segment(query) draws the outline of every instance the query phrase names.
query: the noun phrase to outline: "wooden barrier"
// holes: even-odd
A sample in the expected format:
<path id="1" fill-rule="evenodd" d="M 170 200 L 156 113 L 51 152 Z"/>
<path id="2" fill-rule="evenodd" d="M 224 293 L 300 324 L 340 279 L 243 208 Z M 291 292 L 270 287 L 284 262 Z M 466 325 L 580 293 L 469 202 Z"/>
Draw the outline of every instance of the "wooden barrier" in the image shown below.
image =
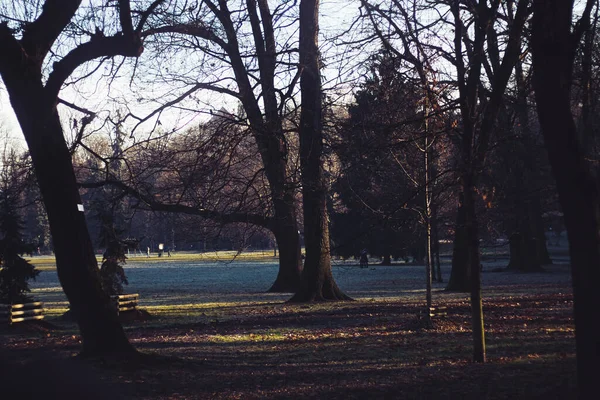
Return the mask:
<path id="1" fill-rule="evenodd" d="M 122 295 L 115 295 L 111 296 L 111 300 L 112 300 L 118 313 L 135 310 L 138 306 L 139 294 L 124 294 Z"/>
<path id="2" fill-rule="evenodd" d="M 44 319 L 44 310 L 42 302 L 31 302 L 33 303 L 15 304 L 0 304 L 0 320 L 6 321 L 10 324 L 26 321 L 35 320 L 40 320 Z"/>
<path id="3" fill-rule="evenodd" d="M 435 307 L 431 307 L 430 310 L 430 317 L 439 316 L 447 316 L 447 307 L 443 306 L 439 306 Z"/>

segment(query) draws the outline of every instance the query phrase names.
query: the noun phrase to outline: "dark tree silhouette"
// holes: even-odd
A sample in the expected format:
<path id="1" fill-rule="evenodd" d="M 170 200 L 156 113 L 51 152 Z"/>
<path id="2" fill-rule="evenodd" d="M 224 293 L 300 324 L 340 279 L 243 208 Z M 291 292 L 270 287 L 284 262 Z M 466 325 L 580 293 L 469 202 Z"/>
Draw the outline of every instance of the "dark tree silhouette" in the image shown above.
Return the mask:
<path id="1" fill-rule="evenodd" d="M 568 235 L 574 297 L 575 326 L 579 398 L 585 398 L 597 390 L 597 368 L 600 363 L 600 326 L 597 320 L 600 307 L 600 291 L 596 288 L 600 278 L 600 195 L 597 178 L 590 173 L 583 148 L 585 144 L 580 141 L 571 109 L 571 86 L 573 79 L 573 61 L 582 35 L 588 29 L 591 11 L 596 1 L 588 0 L 580 19 L 572 29 L 573 1 L 555 0 L 533 0 L 534 14 L 531 42 L 534 72 L 533 81 L 539 118 L 558 192 Z"/>
<path id="2" fill-rule="evenodd" d="M 333 277 L 331 265 L 329 230 L 329 221 L 327 209 L 327 190 L 322 161 L 323 143 L 322 96 L 318 41 L 318 22 L 319 0 L 301 0 L 300 5 L 300 41 L 299 45 L 301 76 L 300 80 L 301 94 L 300 145 L 304 223 L 304 234 L 306 254 L 300 289 L 289 301 L 294 302 L 302 302 L 332 300 L 348 300 L 351 299 L 339 289 Z"/>
<path id="3" fill-rule="evenodd" d="M 78 67 L 98 58 L 110 58 L 115 56 L 138 57 L 143 50 L 140 32 L 149 14 L 159 5 L 160 1 L 153 2 L 147 10 L 137 14 L 139 18 L 138 26 L 134 30 L 129 0 L 121 0 L 117 3 L 122 31 L 106 36 L 100 28 L 86 41 L 81 42 L 52 64 L 46 80 L 46 61 L 58 39 L 65 30 L 81 4 L 79 0 L 48 0 L 43 3 L 41 11 L 33 21 L 26 21 L 18 28 L 11 27 L 8 21 L 0 21 L 0 74 L 8 92 L 13 109 L 16 115 L 28 146 L 42 197 L 48 216 L 55 252 L 59 279 L 78 323 L 83 340 L 83 353 L 92 355 L 116 352 L 130 353 L 134 352 L 100 283 L 97 263 L 86 224 L 69 150 L 66 144 L 57 108 L 59 93 L 64 83 Z"/>

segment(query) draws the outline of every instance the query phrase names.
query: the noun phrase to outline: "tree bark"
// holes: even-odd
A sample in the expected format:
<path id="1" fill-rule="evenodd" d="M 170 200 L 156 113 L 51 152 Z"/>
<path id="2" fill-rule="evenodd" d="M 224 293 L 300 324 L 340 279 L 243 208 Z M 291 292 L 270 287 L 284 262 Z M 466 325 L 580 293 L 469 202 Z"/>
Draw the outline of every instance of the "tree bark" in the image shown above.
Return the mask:
<path id="1" fill-rule="evenodd" d="M 301 277 L 302 267 L 302 263 L 299 232 L 295 229 L 291 229 L 288 225 L 287 229 L 280 229 L 274 228 L 274 233 L 277 244 L 276 249 L 279 248 L 279 268 L 277 278 L 269 290 L 269 292 L 282 293 L 294 293 L 298 290 Z M 293 228 L 298 227 L 294 223 Z"/>
<path id="2" fill-rule="evenodd" d="M 324 175 L 322 159 L 323 136 L 322 127 L 322 99 L 318 44 L 318 22 L 319 0 L 300 0 L 300 41 L 299 45 L 301 76 L 300 159 L 301 163 L 305 246 L 306 255 L 300 290 L 291 298 L 289 302 L 304 302 L 330 300 L 347 300 L 351 299 L 339 289 L 333 277 L 331 266 L 329 231 L 329 222 L 326 204 L 327 196 L 327 189 Z"/>
<path id="3" fill-rule="evenodd" d="M 19 121 L 29 148 L 36 175 L 49 220 L 56 258 L 58 276 L 80 329 L 83 341 L 82 355 L 103 355 L 109 353 L 135 353 L 125 334 L 108 297 L 101 288 L 98 266 L 88 231 L 84 215 L 78 208 L 82 203 L 78 190 L 69 151 L 65 142 L 57 111 L 52 102 L 45 99 L 44 93 L 39 90 L 40 83 L 28 81 L 29 85 L 20 85 L 28 79 L 24 75 L 20 83 L 4 80 L 9 91 L 12 105 Z"/>
<path id="4" fill-rule="evenodd" d="M 574 297 L 578 390 L 581 399 L 597 390 L 597 368 L 600 363 L 600 326 L 597 322 L 600 308 L 600 292 L 596 289 L 600 279 L 600 199 L 598 185 L 590 172 L 578 139 L 578 134 L 571 110 L 570 88 L 572 81 L 573 61 L 582 30 L 585 26 L 586 12 L 588 19 L 592 1 L 588 2 L 582 18 L 571 33 L 573 1 L 551 0 L 534 0 L 534 14 L 531 44 L 532 48 L 534 73 L 533 80 L 539 118 L 553 173 L 555 177 L 568 235 Z"/>

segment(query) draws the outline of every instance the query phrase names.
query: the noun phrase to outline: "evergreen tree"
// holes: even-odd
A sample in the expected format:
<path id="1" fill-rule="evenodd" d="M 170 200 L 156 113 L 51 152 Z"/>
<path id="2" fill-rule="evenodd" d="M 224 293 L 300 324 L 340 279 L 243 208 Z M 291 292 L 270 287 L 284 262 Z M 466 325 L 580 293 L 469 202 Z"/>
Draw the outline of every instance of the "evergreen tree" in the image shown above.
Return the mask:
<path id="1" fill-rule="evenodd" d="M 114 217 L 110 211 L 101 211 L 98 216 L 101 222 L 100 240 L 100 244 L 105 247 L 105 251 L 103 255 L 103 261 L 100 270 L 101 282 L 103 288 L 108 295 L 117 295 L 123 293 L 123 284 L 127 285 L 128 281 L 123 266 L 126 262 L 125 247 L 118 237 L 119 235 L 114 222 Z"/>
<path id="2" fill-rule="evenodd" d="M 34 279 L 40 272 L 31 264 L 20 256 L 33 251 L 33 246 L 25 242 L 22 235 L 23 223 L 18 211 L 19 195 L 18 176 L 16 167 L 17 159 L 15 153 L 11 152 L 8 157 L 4 156 L 0 180 L 1 184 L 0 191 L 0 302 L 11 304 L 26 302 L 32 299 L 24 293 L 30 292 L 28 279 Z"/>
<path id="3" fill-rule="evenodd" d="M 422 168 L 422 154 L 416 145 L 420 139 L 420 126 L 422 118 L 417 107 L 420 92 L 417 84 L 400 71 L 399 61 L 383 51 L 372 57 L 370 68 L 370 74 L 357 92 L 354 101 L 348 108 L 348 119 L 340 125 L 335 149 L 340 161 L 340 174 L 333 187 L 337 195 L 338 204 L 332 215 L 332 232 L 336 252 L 342 256 L 357 255 L 360 249 L 366 248 L 371 256 L 381 256 L 383 264 L 391 264 L 391 258 L 412 256 L 422 262 L 424 242 L 424 228 L 419 224 L 419 214 L 415 212 L 424 201 L 421 183 L 424 179 Z"/>

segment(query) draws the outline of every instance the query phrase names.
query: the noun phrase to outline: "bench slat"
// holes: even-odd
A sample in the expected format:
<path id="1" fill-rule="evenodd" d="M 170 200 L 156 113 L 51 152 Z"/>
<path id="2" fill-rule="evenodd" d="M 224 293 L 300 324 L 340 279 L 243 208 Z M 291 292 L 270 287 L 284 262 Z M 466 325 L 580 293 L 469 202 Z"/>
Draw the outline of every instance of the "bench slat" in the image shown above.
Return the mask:
<path id="1" fill-rule="evenodd" d="M 36 316 L 21 317 L 17 318 L 13 318 L 12 321 L 13 323 L 18 322 L 26 321 L 31 320 L 40 320 L 44 319 L 44 315 L 34 315 Z"/>

